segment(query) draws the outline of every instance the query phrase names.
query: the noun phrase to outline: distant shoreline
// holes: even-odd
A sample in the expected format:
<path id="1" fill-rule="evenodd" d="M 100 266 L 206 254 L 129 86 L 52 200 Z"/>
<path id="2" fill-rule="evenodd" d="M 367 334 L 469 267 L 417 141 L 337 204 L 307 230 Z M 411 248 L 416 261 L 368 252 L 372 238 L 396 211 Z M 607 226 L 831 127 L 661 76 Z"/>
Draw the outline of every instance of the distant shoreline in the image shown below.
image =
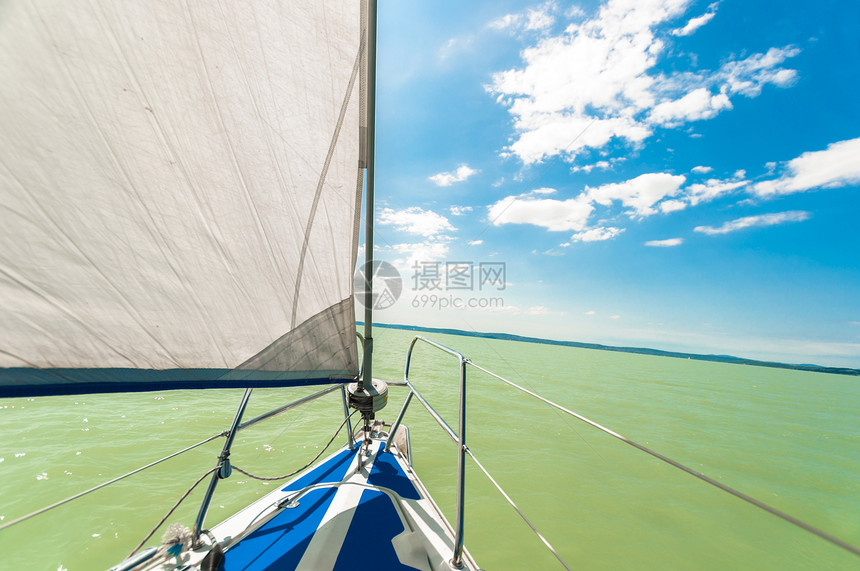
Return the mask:
<path id="1" fill-rule="evenodd" d="M 374 327 L 455 335 L 493 339 L 526 342 L 589 349 L 678 358 L 734 364 L 738 364 L 844 375 L 860 376 L 860 369 L 821 366 L 808 364 L 790 364 L 741 358 L 727 355 L 709 355 L 668 351 L 647 348 L 631 347 L 621 347 L 579 342 L 554 340 L 510 334 L 477 332 L 454 329 L 438 328 L 393 324 L 374 323 Z"/>

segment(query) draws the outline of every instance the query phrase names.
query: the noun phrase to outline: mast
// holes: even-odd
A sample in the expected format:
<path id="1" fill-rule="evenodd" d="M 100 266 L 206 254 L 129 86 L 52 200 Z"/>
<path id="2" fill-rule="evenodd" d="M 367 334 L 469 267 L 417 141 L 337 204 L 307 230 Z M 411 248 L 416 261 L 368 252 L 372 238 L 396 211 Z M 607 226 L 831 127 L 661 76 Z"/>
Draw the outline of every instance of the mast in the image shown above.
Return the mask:
<path id="1" fill-rule="evenodd" d="M 364 304 L 365 308 L 364 329 L 365 347 L 363 359 L 363 380 L 368 388 L 372 382 L 372 364 L 373 338 L 372 334 L 373 314 L 373 252 L 375 157 L 375 110 L 376 88 L 376 41 L 377 19 L 377 0 L 368 0 L 367 7 L 367 85 L 366 89 L 367 105 L 366 152 L 366 168 L 365 257 L 365 291 Z"/>
<path id="2" fill-rule="evenodd" d="M 361 164 L 366 170 L 365 255 L 364 273 L 365 285 L 364 303 L 365 309 L 364 332 L 364 350 L 361 378 L 347 386 L 348 406 L 361 412 L 364 423 L 364 443 L 370 445 L 371 422 L 375 417 L 375 413 L 387 405 L 388 389 L 386 382 L 379 380 L 374 380 L 372 374 L 372 359 L 373 345 L 372 328 L 373 322 L 372 313 L 374 301 L 372 284 L 375 271 L 373 264 L 373 225 L 374 213 L 375 109 L 376 49 L 376 29 L 377 19 L 376 0 L 367 0 L 366 11 L 363 18 L 367 33 L 366 56 L 366 81 L 363 89 L 365 113 L 362 118 L 367 124 L 363 126 Z"/>

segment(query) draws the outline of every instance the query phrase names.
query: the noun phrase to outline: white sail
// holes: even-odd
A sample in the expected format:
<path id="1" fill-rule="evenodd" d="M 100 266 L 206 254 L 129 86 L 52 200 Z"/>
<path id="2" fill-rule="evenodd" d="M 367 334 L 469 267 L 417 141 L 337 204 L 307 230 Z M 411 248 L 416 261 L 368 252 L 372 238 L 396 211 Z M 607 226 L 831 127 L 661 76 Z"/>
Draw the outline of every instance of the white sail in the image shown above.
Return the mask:
<path id="1" fill-rule="evenodd" d="M 25 0 L 0 3 L 0 394 L 133 390 L 186 386 L 243 386 L 354 377 L 357 367 L 352 290 L 361 184 L 359 165 L 359 81 L 362 54 L 358 0 L 215 2 L 206 0 Z"/>

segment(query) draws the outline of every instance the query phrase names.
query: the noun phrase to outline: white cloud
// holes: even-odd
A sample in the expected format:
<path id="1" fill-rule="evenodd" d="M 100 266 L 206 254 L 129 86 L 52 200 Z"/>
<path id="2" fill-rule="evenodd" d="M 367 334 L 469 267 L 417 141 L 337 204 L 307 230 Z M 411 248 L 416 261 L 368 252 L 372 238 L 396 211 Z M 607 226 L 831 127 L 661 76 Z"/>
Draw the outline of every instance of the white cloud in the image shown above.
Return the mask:
<path id="1" fill-rule="evenodd" d="M 730 221 L 725 223 L 720 227 L 700 226 L 693 229 L 697 232 L 704 233 L 710 235 L 715 235 L 724 234 L 752 227 L 762 227 L 769 226 L 791 222 L 798 222 L 807 220 L 810 216 L 809 212 L 801 211 L 788 211 L 784 212 L 745 217 Z"/>
<path id="2" fill-rule="evenodd" d="M 594 169 L 599 169 L 604 170 L 610 168 L 613 162 L 618 162 L 619 159 L 613 159 L 612 161 L 602 160 L 592 164 L 588 165 L 578 166 L 574 166 L 570 169 L 572 173 L 581 172 L 589 173 Z"/>
<path id="3" fill-rule="evenodd" d="M 586 188 L 574 198 L 564 200 L 551 197 L 556 191 L 550 188 L 540 188 L 527 193 L 506 197 L 488 206 L 488 218 L 496 226 L 511 223 L 536 225 L 551 231 L 575 231 L 569 241 L 560 245 L 566 248 L 576 243 L 609 240 L 623 232 L 624 228 L 607 225 L 603 222 L 595 223 L 598 205 L 611 208 L 620 202 L 626 215 L 632 219 L 650 216 L 659 213 L 667 214 L 712 201 L 742 190 L 751 184 L 744 170 L 737 170 L 729 179 L 712 178 L 685 186 L 686 176 L 666 173 L 647 173 L 625 181 Z M 835 143 L 820 153 L 807 153 L 789 163 L 790 173 L 777 180 L 765 183 L 780 189 L 805 187 L 813 181 L 824 186 L 840 186 L 855 181 L 860 182 L 860 166 L 854 164 L 853 158 L 860 155 L 860 139 Z M 804 220 L 811 216 L 807 212 L 791 211 L 736 219 L 719 226 L 698 226 L 695 231 L 711 235 L 723 234 L 750 227 L 759 227 Z M 648 241 L 646 245 L 654 247 L 669 247 L 683 244 L 682 238 Z M 700 175 L 713 171 L 712 167 L 698 166 L 691 169 Z M 764 183 L 759 183 L 758 189 L 761 194 Z"/>
<path id="4" fill-rule="evenodd" d="M 509 196 L 493 204 L 488 207 L 488 215 L 491 222 L 496 226 L 508 223 L 521 223 L 537 225 L 553 231 L 580 230 L 584 229 L 594 208 L 582 195 L 574 199 L 562 200 L 547 198 L 538 198 L 537 195 L 544 195 L 555 191 L 551 189 L 539 189 L 533 192 L 515 196 Z"/>
<path id="5" fill-rule="evenodd" d="M 659 204 L 660 210 L 665 214 L 685 209 L 688 205 L 688 203 L 681 200 L 671 199 L 669 200 L 665 200 Z"/>
<path id="6" fill-rule="evenodd" d="M 623 232 L 625 230 L 615 227 L 596 227 L 574 234 L 571 238 L 571 243 L 580 242 L 586 242 L 603 241 L 611 239 Z"/>
<path id="7" fill-rule="evenodd" d="M 430 240 L 430 241 L 414 243 L 402 243 L 393 245 L 389 248 L 379 248 L 383 252 L 390 252 L 394 254 L 395 258 L 391 263 L 396 266 L 403 276 L 412 273 L 416 264 L 420 264 L 444 260 L 450 250 L 448 240 Z"/>
<path id="8" fill-rule="evenodd" d="M 626 181 L 594 187 L 588 187 L 575 198 L 560 200 L 546 197 L 556 191 L 548 188 L 537 189 L 525 194 L 506 197 L 487 207 L 489 220 L 496 226 L 509 223 L 532 224 L 553 231 L 573 230 L 572 242 L 585 242 L 611 239 L 622 232 L 622 228 L 600 226 L 589 228 L 589 221 L 595 210 L 595 204 L 610 206 L 616 201 L 628 208 L 627 214 L 632 218 L 648 216 L 657 213 L 655 206 L 663 199 L 678 194 L 680 188 L 686 180 L 684 176 L 665 173 L 648 173 Z M 672 211 L 671 205 L 664 208 L 664 212 Z M 685 207 L 684 203 L 679 203 L 678 209 Z"/>
<path id="9" fill-rule="evenodd" d="M 452 215 L 456 216 L 460 216 L 472 211 L 474 207 L 468 206 L 459 206 L 453 205 L 449 207 L 449 211 Z"/>
<path id="10" fill-rule="evenodd" d="M 464 36 L 462 37 L 450 38 L 438 51 L 438 58 L 442 63 L 453 58 L 459 53 L 467 51 L 471 48 L 474 42 L 474 36 Z"/>
<path id="11" fill-rule="evenodd" d="M 532 255 L 543 255 L 552 256 L 556 257 L 565 255 L 563 251 L 552 248 L 541 252 L 537 250 L 532 250 Z"/>
<path id="12" fill-rule="evenodd" d="M 747 180 L 730 180 L 709 179 L 704 183 L 698 183 L 692 184 L 685 188 L 684 192 L 690 204 L 694 206 L 700 203 L 711 201 L 722 195 L 726 194 L 750 184 Z"/>
<path id="13" fill-rule="evenodd" d="M 683 242 L 683 238 L 671 238 L 673 239 L 658 240 L 654 240 L 645 242 L 645 246 L 658 247 L 672 247 L 681 245 Z"/>
<path id="14" fill-rule="evenodd" d="M 549 2 L 538 8 L 534 9 L 529 9 L 526 14 L 526 18 L 525 29 L 529 31 L 542 30 L 549 28 L 555 23 L 555 19 L 551 12 L 554 7 L 554 2 Z"/>
<path id="15" fill-rule="evenodd" d="M 574 4 L 569 7 L 564 13 L 564 16 L 569 19 L 576 19 L 584 17 L 586 14 L 584 10 L 580 7 Z"/>
<path id="16" fill-rule="evenodd" d="M 393 225 L 396 230 L 429 237 L 437 236 L 444 232 L 456 230 L 445 217 L 431 211 L 424 210 L 419 207 L 410 207 L 403 210 L 396 211 L 390 208 L 384 208 L 377 214 L 377 225 Z"/>
<path id="17" fill-rule="evenodd" d="M 611 183 L 595 188 L 587 188 L 586 193 L 588 198 L 602 205 L 610 205 L 613 200 L 621 201 L 623 205 L 631 209 L 630 215 L 647 216 L 658 212 L 652 207 L 665 197 L 676 195 L 686 179 L 683 175 L 671 175 L 667 173 L 648 173 L 620 183 Z"/>
<path id="18" fill-rule="evenodd" d="M 709 22 L 716 14 L 716 2 L 709 7 L 710 11 L 701 16 L 690 19 L 686 25 L 682 28 L 672 30 L 672 35 L 681 37 L 690 35 Z"/>
<path id="19" fill-rule="evenodd" d="M 472 246 L 477 245 L 481 245 L 484 243 L 483 240 L 473 240 L 468 242 L 468 245 Z"/>
<path id="20" fill-rule="evenodd" d="M 585 312 L 585 315 L 594 315 L 595 313 L 595 311 L 594 310 L 590 310 Z"/>
<path id="21" fill-rule="evenodd" d="M 518 14 L 508 14 L 491 21 L 488 25 L 488 27 L 498 30 L 503 30 L 514 27 L 516 25 L 522 20 L 522 15 Z"/>
<path id="22" fill-rule="evenodd" d="M 616 314 L 617 315 L 611 315 L 610 318 L 611 319 L 615 320 L 620 319 L 621 316 Z"/>
<path id="23" fill-rule="evenodd" d="M 760 182 L 753 186 L 753 192 L 761 196 L 796 193 L 816 188 L 835 188 L 860 183 L 860 138 L 837 142 L 829 145 L 826 150 L 804 153 L 787 163 L 787 172 L 778 179 Z"/>
<path id="24" fill-rule="evenodd" d="M 430 180 L 439 186 L 449 186 L 454 183 L 464 181 L 480 171 L 471 168 L 464 164 L 458 167 L 455 172 L 444 172 L 429 177 Z"/>
<path id="25" fill-rule="evenodd" d="M 650 122 L 664 126 L 676 126 L 686 122 L 712 118 L 725 109 L 729 109 L 733 106 L 725 93 L 712 94 L 708 88 L 699 88 L 684 95 L 680 99 L 662 102 L 654 107 L 649 117 Z"/>
<path id="26" fill-rule="evenodd" d="M 730 92 L 752 97 L 758 96 L 763 86 L 769 83 L 782 87 L 787 87 L 793 84 L 796 79 L 797 74 L 796 70 L 777 67 L 787 59 L 800 53 L 800 49 L 791 46 L 783 48 L 770 48 L 766 54 L 755 54 L 743 60 L 727 62 L 717 73 L 714 79 L 722 84 Z"/>
<path id="27" fill-rule="evenodd" d="M 599 118 L 576 114 L 555 113 L 536 117 L 532 121 L 518 120 L 515 125 L 521 133 L 518 139 L 510 145 L 510 152 L 517 156 L 527 164 L 538 162 L 548 157 L 552 157 L 560 154 L 574 156 L 581 150 L 587 148 L 600 148 L 606 145 L 614 138 L 622 138 L 633 144 L 637 144 L 648 138 L 652 133 L 652 129 L 648 126 L 638 123 L 632 117 Z"/>
<path id="28" fill-rule="evenodd" d="M 543 37 L 534 45 L 522 51 L 523 66 L 496 73 L 487 89 L 509 108 L 517 135 L 507 150 L 528 165 L 560 154 L 569 160 L 587 149 L 600 149 L 615 139 L 637 147 L 659 126 L 676 127 L 688 121 L 708 119 L 732 107 L 731 98 L 740 95 L 751 97 L 758 95 L 765 84 L 788 87 L 797 79 L 796 71 L 781 67 L 783 62 L 800 52 L 794 47 L 776 48 L 740 60 L 727 57 L 727 63 L 715 71 L 677 72 L 667 75 L 654 70 L 671 37 L 668 25 L 687 9 L 692 0 L 608 0 L 592 18 L 569 24 L 561 34 Z M 705 24 L 707 14 L 689 22 L 685 29 Z M 716 9 L 711 5 L 709 15 Z"/>
<path id="29" fill-rule="evenodd" d="M 729 179 L 712 178 L 685 186 L 686 176 L 666 173 L 647 173 L 625 181 L 586 188 L 575 198 L 563 200 L 549 197 L 557 191 L 550 188 L 540 188 L 524 194 L 506 197 L 488 207 L 488 218 L 496 226 L 510 223 L 531 224 L 552 231 L 574 230 L 569 242 L 559 244 L 566 248 L 576 243 L 609 240 L 619 235 L 625 229 L 595 222 L 598 205 L 612 209 L 618 202 L 625 209 L 623 213 L 632 219 L 647 217 L 658 213 L 667 214 L 708 202 L 741 190 L 750 184 L 743 170 L 739 170 Z M 726 233 L 750 226 L 763 226 L 798 220 L 809 214 L 796 212 L 738 219 L 719 227 L 701 226 L 695 230 L 708 234 Z M 646 245 L 656 247 L 679 246 L 684 240 L 675 239 L 648 241 Z M 701 173 L 711 172 L 713 168 L 700 166 L 693 169 Z"/>
<path id="30" fill-rule="evenodd" d="M 534 306 L 525 311 L 525 315 L 549 315 L 551 312 L 544 306 Z"/>
<path id="31" fill-rule="evenodd" d="M 736 171 L 735 178 L 727 179 L 709 179 L 703 183 L 695 183 L 681 189 L 674 198 L 660 202 L 658 206 L 661 212 L 665 214 L 685 209 L 689 206 L 695 206 L 701 203 L 711 201 L 748 185 L 749 181 L 744 179 L 744 171 Z"/>
<path id="32" fill-rule="evenodd" d="M 555 22 L 555 16 L 552 14 L 557 11 L 557 4 L 551 0 L 535 8 L 529 8 L 525 12 L 513 14 L 507 14 L 492 21 L 487 26 L 496 30 L 510 30 L 518 32 L 523 31 L 539 31 L 544 30 L 552 26 Z"/>

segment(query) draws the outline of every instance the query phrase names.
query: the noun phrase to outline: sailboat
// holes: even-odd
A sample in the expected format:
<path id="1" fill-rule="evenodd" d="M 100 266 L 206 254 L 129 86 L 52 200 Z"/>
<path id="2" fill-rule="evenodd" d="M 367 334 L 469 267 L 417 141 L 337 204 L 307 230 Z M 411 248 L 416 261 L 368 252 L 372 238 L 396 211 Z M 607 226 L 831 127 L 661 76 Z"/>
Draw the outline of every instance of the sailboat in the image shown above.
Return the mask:
<path id="1" fill-rule="evenodd" d="M 215 465 L 200 479 L 209 483 L 193 527 L 172 526 L 163 545 L 139 548 L 112 569 L 478 569 L 462 542 L 462 485 L 456 524 L 450 525 L 411 468 L 408 429 L 375 418 L 387 402 L 388 384 L 372 377 L 372 290 L 368 286 L 364 335 L 357 335 L 352 283 L 357 258 L 362 189 L 366 189 L 368 263 L 372 253 L 375 3 L 359 0 L 229 3 L 182 1 L 110 2 L 38 0 L 4 4 L 0 12 L 0 320 L 0 396 L 11 397 L 192 389 L 245 388 L 244 394 Z M 212 527 L 205 516 L 218 483 L 231 475 L 230 450 L 237 432 L 252 422 L 242 418 L 254 388 L 319 385 L 321 391 L 270 412 L 269 417 L 331 392 L 344 402 L 344 447 L 285 481 L 277 490 Z M 460 479 L 464 446 L 460 424 Z"/>
<path id="2" fill-rule="evenodd" d="M 213 463 L 177 502 L 207 483 L 195 522 L 168 524 L 173 510 L 111 571 L 277 569 L 479 569 L 464 543 L 465 459 L 469 455 L 511 504 L 516 507 L 466 444 L 466 375 L 474 367 L 632 446 L 859 556 L 860 550 L 483 369 L 458 352 L 419 335 L 408 349 L 403 381 L 386 382 L 373 377 L 373 218 L 376 7 L 374 0 L 312 0 L 209 3 L 196 0 L 111 1 L 107 0 L 31 0 L 2 3 L 0 16 L 0 398 L 173 390 L 245 389 L 231 425 L 215 437 L 224 443 Z M 341 437 L 341 447 L 280 478 L 277 489 L 213 525 L 208 509 L 220 483 L 238 470 L 229 460 L 237 434 L 243 429 L 325 396 L 343 401 L 342 424 L 328 444 Z M 424 407 L 456 446 L 456 516 L 449 522 L 416 473 L 405 412 L 415 400 Z M 456 422 L 448 423 L 408 377 L 412 353 L 419 344 L 448 355 L 458 364 L 459 407 Z M 315 391 L 251 419 L 243 418 L 254 388 L 315 387 Z M 356 329 L 353 275 L 358 258 L 362 201 L 366 206 L 363 336 Z M 126 477 L 135 471 L 0 525 L 3 530 Z M 389 386 L 407 389 L 400 411 L 387 410 Z M 570 568 L 523 514 L 519 514 L 564 567 Z M 164 530 L 161 543 L 150 538 Z"/>

